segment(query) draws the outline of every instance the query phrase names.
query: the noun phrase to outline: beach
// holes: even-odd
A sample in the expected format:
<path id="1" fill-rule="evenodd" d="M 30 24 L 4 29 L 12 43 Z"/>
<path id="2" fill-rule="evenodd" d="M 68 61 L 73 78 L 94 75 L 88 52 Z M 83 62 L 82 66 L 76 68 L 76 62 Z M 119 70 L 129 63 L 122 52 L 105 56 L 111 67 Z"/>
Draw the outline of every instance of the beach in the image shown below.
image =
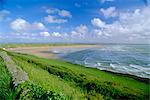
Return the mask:
<path id="1" fill-rule="evenodd" d="M 83 50 L 89 48 L 99 47 L 103 45 L 65 45 L 67 46 L 63 45 L 57 45 L 55 46 L 36 46 L 30 47 L 32 46 L 28 47 L 29 46 L 25 47 L 18 47 L 20 46 L 13 48 L 7 48 L 6 50 L 14 52 L 22 53 L 26 54 L 30 54 L 41 57 L 51 59 L 55 59 L 59 58 L 55 55 L 56 51 L 55 53 L 56 50 L 67 49 L 76 49 Z"/>

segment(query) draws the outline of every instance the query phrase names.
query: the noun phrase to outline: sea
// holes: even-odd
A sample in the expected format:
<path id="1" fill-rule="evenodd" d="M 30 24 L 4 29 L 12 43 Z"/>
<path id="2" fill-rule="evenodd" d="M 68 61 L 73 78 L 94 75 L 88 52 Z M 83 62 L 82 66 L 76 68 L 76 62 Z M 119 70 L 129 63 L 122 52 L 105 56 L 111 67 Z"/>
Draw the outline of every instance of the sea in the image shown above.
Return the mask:
<path id="1" fill-rule="evenodd" d="M 88 67 L 96 68 L 100 70 L 105 70 L 113 72 L 127 74 L 134 75 L 139 77 L 148 78 L 150 79 L 150 45 L 144 45 L 140 44 L 136 45 L 114 45 L 110 45 L 106 44 L 108 45 L 102 45 L 95 47 L 91 48 L 77 49 L 69 49 L 61 50 L 57 52 L 57 55 L 65 60 L 75 64 L 79 64 Z"/>

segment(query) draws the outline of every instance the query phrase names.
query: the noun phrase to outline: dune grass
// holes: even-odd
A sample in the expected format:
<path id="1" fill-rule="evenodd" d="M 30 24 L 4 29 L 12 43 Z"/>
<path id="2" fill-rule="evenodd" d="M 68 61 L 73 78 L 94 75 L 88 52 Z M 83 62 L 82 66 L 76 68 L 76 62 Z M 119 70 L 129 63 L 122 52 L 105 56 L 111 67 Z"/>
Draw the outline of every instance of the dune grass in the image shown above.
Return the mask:
<path id="1" fill-rule="evenodd" d="M 82 100 L 89 99 L 93 100 L 110 99 L 119 99 L 148 100 L 149 96 L 149 93 L 150 85 L 133 79 L 128 77 L 116 75 L 109 73 L 104 72 L 96 69 L 83 67 L 83 66 L 72 64 L 70 63 L 57 60 L 50 60 L 30 55 L 21 54 L 13 53 L 8 53 L 13 59 L 16 63 L 19 66 L 25 71 L 28 73 L 30 82 L 37 85 L 41 87 L 45 90 L 48 91 L 52 91 L 57 94 L 66 99 L 84 99 Z"/>

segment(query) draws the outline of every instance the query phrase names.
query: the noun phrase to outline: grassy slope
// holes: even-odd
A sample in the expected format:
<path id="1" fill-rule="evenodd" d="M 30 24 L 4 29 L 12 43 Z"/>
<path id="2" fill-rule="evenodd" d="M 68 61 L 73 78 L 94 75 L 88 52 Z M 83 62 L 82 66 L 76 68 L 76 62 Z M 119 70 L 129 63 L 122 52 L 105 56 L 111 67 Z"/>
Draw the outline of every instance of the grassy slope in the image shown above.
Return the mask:
<path id="1" fill-rule="evenodd" d="M 82 66 L 81 66 L 55 60 L 50 60 L 29 55 L 17 54 L 13 53 L 9 53 L 12 57 L 15 62 L 24 70 L 28 73 L 29 77 L 31 83 L 35 84 L 41 87 L 46 91 L 52 91 L 56 93 L 57 94 L 59 94 L 65 98 L 68 99 L 74 98 L 75 99 L 83 99 L 87 98 L 92 99 L 102 99 L 102 98 L 106 99 L 110 98 L 117 99 L 127 98 L 125 99 L 148 99 L 150 85 L 140 82 L 128 77 L 125 77 L 112 74 L 97 70 L 98 69 L 86 68 Z"/>
<path id="2" fill-rule="evenodd" d="M 14 93 L 11 89 L 12 87 L 11 82 L 12 84 L 12 80 L 11 76 L 6 68 L 5 64 L 4 63 L 4 62 L 0 56 L 0 100 L 6 100 L 12 98 Z"/>

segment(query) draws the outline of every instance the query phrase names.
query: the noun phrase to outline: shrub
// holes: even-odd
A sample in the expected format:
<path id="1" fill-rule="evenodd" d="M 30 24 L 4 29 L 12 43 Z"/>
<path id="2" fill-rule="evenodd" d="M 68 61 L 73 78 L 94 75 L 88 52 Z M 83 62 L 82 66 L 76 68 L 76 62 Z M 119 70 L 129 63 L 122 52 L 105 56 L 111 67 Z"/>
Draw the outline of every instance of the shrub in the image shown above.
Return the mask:
<path id="1" fill-rule="evenodd" d="M 23 100 L 21 99 L 27 100 L 25 99 L 40 100 L 63 100 L 66 98 L 62 95 L 54 93 L 56 92 L 50 91 L 46 91 L 41 87 L 30 82 L 26 82 L 21 84 L 17 87 L 16 92 L 16 99 Z"/>

